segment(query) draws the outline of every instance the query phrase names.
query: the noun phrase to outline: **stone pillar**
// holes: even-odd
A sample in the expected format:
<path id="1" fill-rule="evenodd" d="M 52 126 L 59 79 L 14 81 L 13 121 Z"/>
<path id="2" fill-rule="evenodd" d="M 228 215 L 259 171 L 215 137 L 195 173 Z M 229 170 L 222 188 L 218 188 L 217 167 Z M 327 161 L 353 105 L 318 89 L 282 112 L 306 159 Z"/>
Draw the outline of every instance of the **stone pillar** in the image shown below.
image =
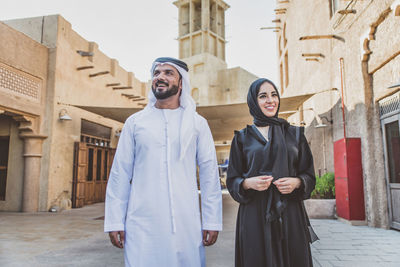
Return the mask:
<path id="1" fill-rule="evenodd" d="M 40 174 L 42 151 L 42 146 L 43 140 L 48 136 L 37 134 L 39 131 L 39 123 L 40 117 L 15 114 L 12 118 L 19 123 L 19 137 L 24 140 L 24 153 L 23 155 L 24 159 L 23 166 L 24 170 L 23 185 L 22 212 L 34 212 L 38 211 Z"/>
<path id="2" fill-rule="evenodd" d="M 47 137 L 42 135 L 27 134 L 19 136 L 24 139 L 24 182 L 23 189 L 22 212 L 34 212 L 38 211 L 39 193 L 40 172 L 41 164 L 42 150 L 42 146 L 43 140 Z"/>

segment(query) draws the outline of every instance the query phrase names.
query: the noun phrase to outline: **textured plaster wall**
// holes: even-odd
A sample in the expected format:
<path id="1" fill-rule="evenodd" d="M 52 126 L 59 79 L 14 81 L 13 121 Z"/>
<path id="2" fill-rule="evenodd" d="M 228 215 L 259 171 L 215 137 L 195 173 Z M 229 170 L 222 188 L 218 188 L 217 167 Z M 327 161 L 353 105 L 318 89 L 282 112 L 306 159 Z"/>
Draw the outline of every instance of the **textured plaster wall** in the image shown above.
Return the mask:
<path id="1" fill-rule="evenodd" d="M 26 115 L 32 118 L 36 118 L 37 124 L 33 129 L 36 134 L 46 134 L 45 125 L 45 116 L 47 94 L 46 90 L 47 86 L 48 51 L 46 47 L 29 37 L 25 34 L 16 30 L 9 26 L 13 23 L 9 21 L 4 23 L 0 22 L 0 35 L 3 39 L 0 43 L 0 63 L 5 64 L 15 74 L 32 77 L 40 82 L 41 86 L 37 100 L 6 89 L 1 89 L 0 108 L 17 115 Z M 23 150 L 24 141 L 19 136 L 18 123 L 8 116 L 8 125 L 1 125 L 9 129 L 10 138 L 9 161 L 6 194 L 6 200 L 0 202 L 0 210 L 13 211 L 20 211 L 22 206 L 23 178 L 24 165 Z M 35 33 L 37 26 L 35 21 L 32 26 Z M 45 162 L 44 156 L 41 162 Z"/>
<path id="2" fill-rule="evenodd" d="M 292 123 L 299 123 L 302 119 L 306 124 L 306 133 L 313 152 L 316 171 L 321 170 L 333 171 L 333 142 L 344 137 L 341 103 L 341 83 L 340 58 L 343 58 L 343 95 L 347 137 L 360 137 L 362 144 L 362 159 L 365 201 L 365 209 L 369 226 L 388 227 L 388 222 L 386 182 L 384 168 L 383 147 L 377 101 L 379 97 L 388 93 L 387 87 L 395 83 L 399 76 L 399 66 L 400 36 L 396 33 L 400 27 L 400 17 L 388 8 L 396 1 L 340 1 L 341 5 L 338 9 L 355 9 L 357 13 L 344 15 L 336 13 L 330 18 L 329 1 L 321 1 L 301 0 L 286 5 L 287 10 L 286 14 L 277 16 L 282 20 L 280 26 L 286 25 L 287 48 L 283 46 L 283 31 L 278 32 L 280 50 L 288 52 L 289 62 L 289 86 L 284 89 L 284 95 L 292 95 L 308 93 L 318 93 L 303 104 L 303 114 L 298 113 L 288 118 Z M 331 35 L 331 33 L 342 39 L 298 40 L 302 36 Z M 325 119 L 321 121 L 329 126 L 322 129 L 316 129 L 316 114 L 333 120 L 332 126 Z M 315 61 L 307 61 L 301 55 L 305 53 L 320 53 L 325 56 Z M 339 91 L 323 91 L 338 87 Z M 279 57 L 278 68 L 284 57 Z M 368 45 L 363 45 L 369 37 Z M 325 154 L 323 150 L 323 144 L 325 144 Z"/>
<path id="3" fill-rule="evenodd" d="M 11 33 L 17 36 L 6 38 L 14 42 L 21 43 L 20 38 L 29 44 L 22 47 L 15 47 L 16 51 L 26 54 L 25 62 L 35 61 L 43 62 L 38 70 L 29 67 L 25 68 L 35 75 L 40 70 L 49 76 L 44 78 L 43 88 L 43 104 L 41 108 L 42 114 L 41 125 L 42 133 L 48 135 L 43 144 L 43 153 L 41 169 L 39 200 L 39 211 L 47 211 L 51 204 L 63 191 L 67 191 L 70 196 L 72 190 L 73 166 L 73 154 L 74 142 L 80 141 L 81 125 L 82 118 L 112 128 L 111 147 L 116 147 L 118 139 L 115 135 L 116 131 L 121 129 L 123 124 L 77 108 L 71 105 L 80 105 L 112 107 L 141 107 L 136 103 L 120 94 L 124 93 L 142 96 L 147 93 L 146 84 L 136 79 L 133 73 L 127 71 L 120 67 L 117 60 L 108 57 L 100 51 L 97 44 L 87 41 L 72 29 L 71 24 L 59 15 L 22 19 L 7 21 L 9 25 L 18 30 Z M 66 109 L 73 121 L 59 121 L 59 114 L 62 109 Z M 132 86 L 132 89 L 124 90 L 114 90 L 106 84 L 120 83 L 118 86 Z M 26 63 L 19 58 L 6 58 L 11 65 L 16 66 Z M 77 50 L 93 52 L 94 56 L 88 57 L 83 57 L 77 53 Z M 32 54 L 32 47 L 40 46 L 40 53 Z M 94 74 L 105 71 L 109 73 L 89 78 L 89 74 Z M 87 66 L 92 68 L 80 71 L 76 68 Z M 4 28 L 0 23 L 0 32 Z M 16 106 L 21 102 L 15 100 Z M 44 46 L 36 42 L 41 42 Z"/>

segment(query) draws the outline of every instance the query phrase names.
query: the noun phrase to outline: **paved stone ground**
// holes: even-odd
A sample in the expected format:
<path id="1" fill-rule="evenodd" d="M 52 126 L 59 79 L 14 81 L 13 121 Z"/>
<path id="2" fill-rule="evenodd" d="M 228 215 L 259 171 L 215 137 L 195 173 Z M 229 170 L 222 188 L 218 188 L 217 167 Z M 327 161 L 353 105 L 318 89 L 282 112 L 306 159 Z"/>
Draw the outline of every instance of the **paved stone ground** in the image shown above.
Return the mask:
<path id="1" fill-rule="evenodd" d="M 357 266 L 370 267 L 380 266 L 385 267 L 394 266 L 400 267 L 400 232 L 393 230 L 378 229 L 365 226 L 352 226 L 336 220 L 310 220 L 320 240 L 312 244 L 312 253 L 314 261 L 314 266 L 318 267 L 343 266 L 348 266 L 355 267 Z"/>
<path id="2" fill-rule="evenodd" d="M 58 213 L 0 213 L 0 267 L 12 267 L 27 266 L 31 267 L 64 266 L 123 266 L 123 255 L 122 250 L 115 248 L 109 243 L 108 236 L 102 232 L 104 204 L 96 204 L 79 209 Z M 383 267 L 400 266 L 400 232 L 392 230 L 377 229 L 364 226 L 351 226 L 337 220 L 311 220 L 315 230 L 321 239 L 312 245 L 313 257 L 315 266 L 344 266 Z M 207 267 L 234 267 L 234 239 L 237 205 L 228 195 L 224 193 L 224 229 L 215 245 L 206 249 L 207 257 Z"/>
<path id="3" fill-rule="evenodd" d="M 37 267 L 68 266 L 123 266 L 123 255 L 122 250 L 115 248 L 109 243 L 108 236 L 103 233 L 103 220 L 96 219 L 104 215 L 104 206 L 102 203 L 85 207 L 80 209 L 76 209 L 59 213 L 0 213 L 0 267 L 18 267 L 22 266 Z"/>

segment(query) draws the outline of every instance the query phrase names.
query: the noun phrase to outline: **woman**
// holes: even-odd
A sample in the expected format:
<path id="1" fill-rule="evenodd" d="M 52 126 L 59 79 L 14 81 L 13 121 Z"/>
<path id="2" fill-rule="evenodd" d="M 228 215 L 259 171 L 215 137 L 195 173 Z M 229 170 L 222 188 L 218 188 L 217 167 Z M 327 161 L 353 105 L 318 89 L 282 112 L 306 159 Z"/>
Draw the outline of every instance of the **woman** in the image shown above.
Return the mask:
<path id="1" fill-rule="evenodd" d="M 236 232 L 235 267 L 304 267 L 312 266 L 312 261 L 310 249 L 310 235 L 308 231 L 308 218 L 304 210 L 303 199 L 308 199 L 315 185 L 315 179 L 312 155 L 305 137 L 298 127 L 290 126 L 286 120 L 277 117 L 280 105 L 280 97 L 274 84 L 266 79 L 258 79 L 252 83 L 249 89 L 247 100 L 250 112 L 254 119 L 254 125 L 248 126 L 240 131 L 236 131 L 232 142 L 227 177 L 227 187 L 232 197 L 240 204 L 237 219 Z"/>

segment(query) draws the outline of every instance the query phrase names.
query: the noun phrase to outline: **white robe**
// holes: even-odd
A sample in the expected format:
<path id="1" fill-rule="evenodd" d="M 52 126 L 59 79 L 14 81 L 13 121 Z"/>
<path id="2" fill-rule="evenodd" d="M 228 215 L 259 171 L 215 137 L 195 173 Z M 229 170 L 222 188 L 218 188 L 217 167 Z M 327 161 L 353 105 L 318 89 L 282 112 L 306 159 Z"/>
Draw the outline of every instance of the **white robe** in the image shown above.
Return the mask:
<path id="1" fill-rule="evenodd" d="M 174 110 L 160 109 L 154 107 L 137 113 L 128 118 L 122 131 L 107 186 L 105 212 L 105 232 L 125 230 L 125 266 L 142 267 L 196 267 L 205 266 L 204 247 L 202 243 L 202 229 L 222 231 L 222 201 L 215 149 L 211 133 L 206 120 L 196 113 L 194 134 L 183 160 L 179 161 L 180 148 L 179 143 L 179 132 L 183 111 L 181 107 Z M 196 162 L 199 168 L 201 195 L 201 215 L 196 179 Z"/>

